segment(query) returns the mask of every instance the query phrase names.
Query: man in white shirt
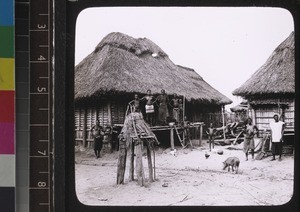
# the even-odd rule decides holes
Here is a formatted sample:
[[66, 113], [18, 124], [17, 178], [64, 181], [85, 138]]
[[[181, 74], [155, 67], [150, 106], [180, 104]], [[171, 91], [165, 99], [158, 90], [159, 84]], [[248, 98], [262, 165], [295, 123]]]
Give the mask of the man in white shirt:
[[271, 122], [270, 125], [271, 133], [272, 137], [272, 153], [273, 157], [271, 160], [271, 161], [275, 160], [275, 155], [279, 155], [279, 159], [277, 160], [281, 161], [282, 149], [282, 140], [284, 128], [284, 125], [285, 123], [279, 120], [279, 116], [280, 115], [276, 114], [272, 117], [274, 118], [274, 122]]

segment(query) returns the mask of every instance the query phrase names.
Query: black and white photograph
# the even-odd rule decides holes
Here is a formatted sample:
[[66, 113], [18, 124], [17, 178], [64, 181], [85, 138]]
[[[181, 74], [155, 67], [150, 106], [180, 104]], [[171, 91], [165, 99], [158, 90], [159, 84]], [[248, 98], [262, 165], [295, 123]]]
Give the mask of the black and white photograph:
[[269, 7], [96, 7], [85, 9], [79, 13], [76, 24], [75, 45], [74, 98], [75, 172], [76, 194], [79, 201], [85, 205], [100, 206], [275, 206], [287, 204], [294, 195], [295, 73], [294, 21], [289, 11], [281, 8]]

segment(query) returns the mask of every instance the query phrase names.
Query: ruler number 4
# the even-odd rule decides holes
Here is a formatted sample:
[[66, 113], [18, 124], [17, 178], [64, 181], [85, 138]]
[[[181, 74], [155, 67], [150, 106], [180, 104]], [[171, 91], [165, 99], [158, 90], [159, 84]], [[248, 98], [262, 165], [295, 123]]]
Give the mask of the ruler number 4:
[[47, 59], [43, 56], [41, 55], [36, 59], [39, 61], [45, 61]]

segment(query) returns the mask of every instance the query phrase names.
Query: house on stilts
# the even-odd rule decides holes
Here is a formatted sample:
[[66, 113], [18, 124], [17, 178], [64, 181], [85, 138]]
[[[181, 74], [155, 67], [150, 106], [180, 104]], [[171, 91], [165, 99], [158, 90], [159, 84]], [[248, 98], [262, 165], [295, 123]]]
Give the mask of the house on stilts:
[[280, 114], [282, 120], [286, 123], [285, 136], [293, 136], [294, 132], [295, 102], [295, 59], [294, 32], [292, 32], [274, 51], [264, 64], [240, 87], [233, 91], [233, 95], [242, 96], [248, 103], [248, 108], [249, 116], [252, 117], [254, 124], [256, 124], [260, 130], [268, 129], [270, 121], [273, 121], [273, 114], [276, 113]]
[[95, 124], [98, 118], [101, 125], [117, 125], [123, 124], [128, 103], [132, 100], [136, 93], [142, 98], [149, 88], [156, 97], [164, 89], [171, 99], [174, 94], [185, 98], [185, 114], [190, 121], [207, 123], [213, 121], [213, 122], [222, 123], [222, 109], [226, 104], [230, 104], [232, 101], [212, 87], [200, 76], [192, 69], [176, 65], [171, 61], [166, 53], [158, 46], [150, 40], [146, 38], [134, 38], [118, 32], [113, 32], [104, 37], [100, 43], [96, 46], [95, 50], [79, 63], [75, 68], [75, 135], [76, 141], [85, 143], [92, 140], [90, 133], [91, 126]]

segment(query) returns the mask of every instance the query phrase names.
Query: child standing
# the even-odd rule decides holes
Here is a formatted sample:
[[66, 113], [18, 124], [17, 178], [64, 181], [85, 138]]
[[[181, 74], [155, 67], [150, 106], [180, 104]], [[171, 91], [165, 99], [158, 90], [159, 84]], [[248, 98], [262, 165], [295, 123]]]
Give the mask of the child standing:
[[206, 132], [208, 136], [209, 142], [209, 148], [211, 152], [211, 144], [213, 149], [214, 149], [214, 141], [216, 130], [213, 126], [213, 123], [210, 123], [210, 127], [208, 128]]

